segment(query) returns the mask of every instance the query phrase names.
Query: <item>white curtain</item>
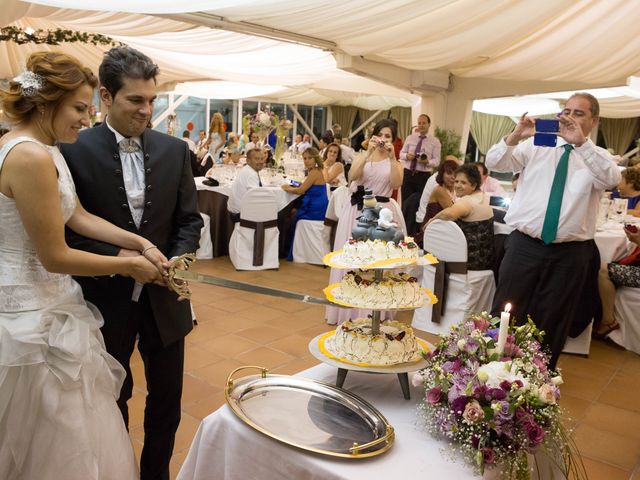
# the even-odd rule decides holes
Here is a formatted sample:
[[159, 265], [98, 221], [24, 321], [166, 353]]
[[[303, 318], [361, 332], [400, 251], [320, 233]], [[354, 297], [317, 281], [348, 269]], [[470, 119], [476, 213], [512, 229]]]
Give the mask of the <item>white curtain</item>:
[[470, 131], [480, 152], [485, 155], [491, 146], [498, 142], [500, 138], [509, 133], [513, 130], [515, 123], [509, 117], [487, 114], [473, 111], [471, 120]]
[[411, 134], [412, 119], [411, 116], [411, 108], [401, 107], [395, 107], [390, 110], [391, 115], [398, 123], [398, 136], [404, 140], [407, 136]]
[[342, 133], [344, 137], [348, 136], [352, 130], [357, 111], [357, 107], [349, 106], [344, 107], [342, 106], [331, 106], [332, 116], [332, 122], [339, 124], [342, 128]]
[[615, 119], [605, 118], [601, 118], [599, 127], [603, 134], [604, 140], [607, 147], [613, 149], [615, 155], [624, 155], [629, 147], [632, 141], [638, 137], [640, 122], [640, 118], [634, 118]]

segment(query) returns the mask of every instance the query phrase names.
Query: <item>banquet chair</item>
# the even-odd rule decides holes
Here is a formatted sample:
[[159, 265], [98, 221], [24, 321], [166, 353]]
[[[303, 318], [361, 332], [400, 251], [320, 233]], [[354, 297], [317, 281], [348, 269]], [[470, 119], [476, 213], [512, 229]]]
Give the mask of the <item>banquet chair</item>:
[[325, 216], [323, 235], [323, 241], [329, 245], [329, 250], [335, 250], [343, 247], [334, 245], [335, 233], [338, 221], [342, 212], [350, 197], [348, 186], [341, 186], [334, 190], [330, 195], [327, 210]]
[[299, 220], [296, 225], [292, 250], [293, 261], [296, 263], [306, 263], [319, 265], [323, 265], [323, 257], [330, 252], [329, 238], [325, 234], [325, 226], [324, 221], [318, 220]]
[[640, 288], [624, 287], [618, 287], [616, 290], [614, 309], [615, 320], [620, 324], [620, 329], [614, 331], [609, 335], [609, 339], [629, 350], [630, 350], [640, 355]]
[[275, 269], [279, 268], [278, 250], [279, 234], [277, 223], [278, 207], [274, 195], [265, 189], [255, 188], [248, 191], [242, 199], [240, 213], [240, 221], [235, 223], [229, 244], [229, 257], [236, 270], [256, 270]]
[[[436, 334], [446, 334], [452, 326], [460, 322], [470, 313], [490, 310], [496, 286], [492, 270], [471, 271], [466, 268], [467, 258], [467, 242], [463, 232], [457, 224], [450, 221], [434, 220], [426, 228], [424, 234], [424, 248], [438, 259], [440, 265], [423, 265], [422, 287], [428, 288], [438, 296], [438, 303], [424, 306], [416, 310], [413, 317], [412, 327]], [[442, 298], [437, 285], [444, 285], [447, 298]], [[444, 276], [444, 282], [436, 284], [437, 276]]]
[[196, 259], [208, 259], [213, 258], [213, 246], [212, 242], [210, 224], [211, 220], [209, 215], [202, 213], [201, 214], [204, 224], [201, 230], [201, 234], [200, 238], [199, 247], [196, 253]]

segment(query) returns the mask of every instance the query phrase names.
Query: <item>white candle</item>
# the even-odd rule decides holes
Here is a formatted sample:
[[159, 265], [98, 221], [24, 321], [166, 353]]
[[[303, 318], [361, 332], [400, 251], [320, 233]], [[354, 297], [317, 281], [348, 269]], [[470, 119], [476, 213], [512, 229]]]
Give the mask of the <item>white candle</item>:
[[498, 340], [497, 346], [496, 348], [499, 354], [502, 355], [506, 341], [508, 333], [508, 329], [510, 320], [510, 316], [511, 304], [507, 303], [503, 312], [501, 312], [500, 324]]

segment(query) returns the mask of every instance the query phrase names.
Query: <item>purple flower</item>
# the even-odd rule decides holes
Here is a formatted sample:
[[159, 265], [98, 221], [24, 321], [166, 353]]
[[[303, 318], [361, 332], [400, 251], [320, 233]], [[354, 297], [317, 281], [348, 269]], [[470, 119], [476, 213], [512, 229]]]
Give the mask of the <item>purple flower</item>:
[[507, 396], [506, 391], [501, 388], [492, 388], [487, 391], [487, 397], [490, 399], [500, 400], [504, 400]]
[[495, 328], [493, 329], [489, 329], [487, 332], [488, 335], [495, 341], [499, 340], [498, 339], [499, 333], [499, 329]]
[[451, 402], [451, 408], [456, 415], [462, 415], [465, 409], [466, 405], [468, 401], [468, 397], [464, 396], [458, 396], [456, 399]]
[[532, 419], [523, 425], [529, 439], [529, 446], [533, 448], [539, 445], [543, 441], [545, 436], [545, 432], [543, 428], [538, 425], [533, 419]]
[[427, 402], [433, 405], [434, 405], [440, 402], [442, 397], [442, 391], [440, 387], [435, 387], [430, 389], [427, 393], [426, 398]]
[[462, 367], [462, 361], [458, 358], [457, 358], [453, 361], [449, 361], [445, 362], [442, 366], [443, 371], [447, 372], [448, 373], [455, 373], [459, 372]]
[[484, 464], [488, 464], [490, 465], [495, 463], [495, 453], [493, 449], [489, 448], [482, 448], [481, 451], [483, 455], [483, 460]]
[[479, 344], [476, 340], [472, 339], [468, 339], [465, 344], [464, 349], [465, 352], [471, 354], [475, 354], [479, 347]]
[[486, 386], [481, 384], [481, 385], [476, 386], [473, 391], [473, 393], [474, 397], [479, 398], [484, 398], [488, 390]]

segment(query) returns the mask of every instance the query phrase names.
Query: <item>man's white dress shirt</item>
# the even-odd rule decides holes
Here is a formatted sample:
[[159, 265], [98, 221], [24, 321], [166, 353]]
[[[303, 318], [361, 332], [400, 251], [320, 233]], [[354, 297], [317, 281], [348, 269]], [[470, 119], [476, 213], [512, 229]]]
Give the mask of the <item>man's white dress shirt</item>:
[[233, 182], [230, 196], [228, 202], [227, 208], [230, 213], [239, 213], [240, 211], [241, 203], [244, 196], [249, 190], [261, 186], [261, 183], [258, 172], [254, 170], [251, 166], [245, 165], [240, 171]]
[[[485, 164], [492, 170], [499, 172], [521, 172], [517, 190], [505, 218], [507, 224], [532, 237], [540, 239], [550, 192], [558, 162], [564, 151], [563, 147], [567, 142], [558, 136], [558, 145], [554, 147], [540, 147], [533, 145], [533, 137], [515, 146], [508, 146], [504, 139], [492, 147], [487, 154]], [[582, 146], [574, 148], [570, 153], [568, 170], [562, 202], [557, 235], [554, 243], [589, 240], [594, 237], [598, 205], [602, 191], [617, 186], [621, 177], [620, 172], [611, 155], [605, 149], [595, 146], [591, 140], [587, 140]]]

